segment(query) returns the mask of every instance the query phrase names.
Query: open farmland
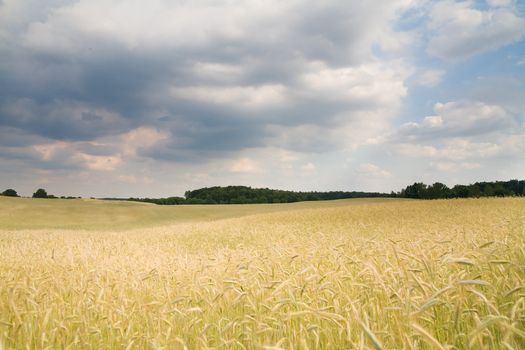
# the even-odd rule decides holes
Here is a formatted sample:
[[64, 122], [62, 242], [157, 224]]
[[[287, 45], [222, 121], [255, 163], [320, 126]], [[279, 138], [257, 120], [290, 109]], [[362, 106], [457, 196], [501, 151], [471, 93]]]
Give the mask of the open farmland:
[[69, 201], [1, 199], [0, 222], [0, 348], [165, 349], [225, 348], [244, 349], [525, 349], [525, 200], [521, 198], [426, 201], [372, 200], [353, 200], [282, 205], [165, 207], [125, 202]]
[[187, 222], [199, 222], [257, 214], [311, 208], [322, 208], [387, 202], [393, 200], [388, 198], [341, 200], [337, 200], [317, 202], [301, 202], [285, 204], [221, 205], [193, 205], [159, 206], [151, 204], [127, 201], [106, 201], [86, 199], [76, 199], [72, 200], [58, 199], [11, 198], [0, 196], [0, 228], [12, 230], [33, 229], [104, 230], [118, 231], [139, 228], [162, 226]]

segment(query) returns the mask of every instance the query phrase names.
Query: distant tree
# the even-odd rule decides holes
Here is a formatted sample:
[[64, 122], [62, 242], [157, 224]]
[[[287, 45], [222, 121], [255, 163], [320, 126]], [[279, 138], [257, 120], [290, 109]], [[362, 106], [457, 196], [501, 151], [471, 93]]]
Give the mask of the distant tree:
[[493, 196], [495, 195], [493, 186], [490, 184], [486, 184], [483, 191], [483, 195], [488, 197]]
[[516, 195], [520, 195], [521, 190], [520, 181], [519, 181], [516, 179], [515, 179], [502, 184], [507, 189], [508, 193], [511, 193]]
[[34, 193], [32, 197], [35, 198], [48, 198], [48, 194], [47, 193], [44, 189], [40, 188]]
[[404, 188], [397, 194], [392, 193], [391, 195], [396, 195], [400, 197], [424, 199], [451, 198], [473, 198], [499, 196], [499, 197], [514, 196], [521, 196], [525, 195], [525, 180], [509, 180], [511, 181], [479, 182], [468, 185], [456, 185], [451, 189], [441, 183], [437, 182], [430, 186], [423, 183], [415, 183]]
[[17, 197], [18, 197], [18, 195], [16, 191], [12, 189], [8, 189], [1, 193], [2, 196]]
[[508, 196], [513, 194], [511, 191], [506, 189], [503, 184], [499, 183], [497, 183], [494, 187], [494, 195], [501, 197]]
[[412, 185], [407, 186], [402, 192], [404, 197], [417, 199], [426, 198], [427, 187], [428, 186], [423, 183], [419, 182], [421, 183], [415, 183]]
[[448, 198], [451, 196], [451, 192], [449, 188], [444, 184], [439, 182], [437, 182], [432, 185], [428, 187], [426, 193], [426, 197], [424, 198], [433, 199], [437, 199]]
[[481, 190], [478, 184], [476, 184], [468, 186], [468, 197], [477, 198], [479, 198], [482, 194]]
[[454, 194], [455, 197], [464, 198], [468, 198], [469, 196], [469, 190], [468, 186], [462, 185], [455, 185], [452, 190]]

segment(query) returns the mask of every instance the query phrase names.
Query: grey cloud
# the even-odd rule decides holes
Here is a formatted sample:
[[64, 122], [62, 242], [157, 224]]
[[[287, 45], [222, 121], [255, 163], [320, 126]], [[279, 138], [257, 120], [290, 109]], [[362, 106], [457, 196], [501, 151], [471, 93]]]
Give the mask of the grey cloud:
[[63, 101], [57, 100], [40, 104], [34, 100], [26, 98], [16, 100], [10, 99], [3, 100], [0, 109], [0, 125], [13, 127], [24, 130], [43, 137], [58, 140], [91, 140], [95, 138], [128, 130], [130, 123], [124, 118], [110, 111], [102, 111], [107, 114], [106, 119], [99, 115], [97, 119], [86, 119], [85, 115], [97, 115], [97, 108], [85, 105], [75, 101]]
[[81, 143], [75, 146], [76, 150], [85, 154], [96, 156], [111, 156], [116, 154], [120, 152], [120, 150], [116, 145], [101, 144], [85, 143]]
[[88, 112], [82, 112], [81, 115], [81, 120], [84, 121], [100, 121], [104, 119], [100, 116], [94, 113]]
[[[398, 2], [364, 1], [353, 4], [338, 2], [306, 5], [300, 2], [275, 6], [283, 12], [275, 15], [271, 4], [264, 8], [269, 14], [261, 14], [243, 2], [237, 6], [247, 6], [247, 15], [254, 18], [233, 18], [230, 24], [216, 18], [210, 19], [217, 28], [206, 23], [186, 36], [196, 39], [192, 42], [169, 29], [150, 38], [140, 30], [146, 23], [132, 16], [125, 25], [129, 32], [120, 32], [118, 27], [106, 32], [90, 23], [95, 14], [89, 12], [97, 6], [85, 1], [54, 1], [45, 6], [38, 1], [33, 8], [19, 5], [18, 10], [23, 16], [5, 23], [2, 29], [8, 39], [0, 42], [0, 126], [19, 129], [42, 140], [89, 141], [117, 136], [137, 128], [147, 126], [168, 132], [171, 138], [152, 146], [137, 149], [140, 156], [157, 159], [199, 159], [204, 161], [253, 147], [276, 146], [305, 151], [326, 151], [341, 145], [334, 142], [321, 143], [320, 138], [294, 131], [305, 138], [295, 141], [285, 134], [291, 130], [324, 130], [345, 126], [362, 117], [358, 114], [363, 111], [395, 110], [395, 103], [375, 100], [374, 96], [334, 97], [339, 87], [327, 92], [311, 91], [301, 76], [312, 70], [312, 62], [322, 63], [324, 68], [358, 67], [372, 57], [371, 46], [389, 21], [395, 18], [403, 7]], [[170, 94], [173, 88], [209, 87], [219, 89], [256, 88], [270, 84], [282, 86], [285, 91], [282, 105], [270, 106], [260, 103], [261, 108], [240, 108], [220, 90], [218, 99], [226, 99], [225, 103], [204, 99], [198, 100], [184, 99]], [[224, 65], [233, 69], [231, 77], [225, 79], [222, 73], [218, 77], [199, 70], [201, 64]], [[339, 89], [361, 88], [365, 90], [374, 77], [364, 76]], [[96, 155], [110, 155], [117, 150], [86, 145], [80, 151]], [[232, 100], [244, 103], [251, 98], [261, 98], [256, 90], [246, 90]], [[154, 30], [178, 21], [176, 17], [167, 21], [164, 17]], [[107, 16], [114, 15], [112, 4], [108, 3]], [[389, 78], [403, 84], [404, 76]], [[175, 15], [170, 5], [164, 4], [166, 11]], [[29, 145], [36, 142], [27, 138], [22, 144]], [[230, 25], [235, 29], [233, 34], [227, 31]], [[321, 82], [330, 85], [338, 82]]]
[[[29, 165], [34, 169], [43, 169], [52, 170], [56, 169], [69, 170], [78, 170], [82, 169], [80, 164], [71, 160], [69, 154], [56, 154], [52, 159], [43, 159], [33, 148], [11, 147], [0, 147], [0, 157], [9, 161], [16, 163], [18, 168], [22, 164]], [[4, 171], [4, 167], [2, 167], [2, 171]]]
[[0, 127], [0, 147], [26, 147], [24, 146], [45, 142], [46, 139], [28, 132], [21, 129], [10, 127]]
[[191, 120], [186, 120], [179, 117], [175, 117], [171, 118], [163, 117], [161, 122], [157, 124], [161, 130], [170, 130], [171, 136], [169, 140], [144, 149], [139, 149], [139, 155], [151, 158], [165, 160], [173, 160], [181, 162], [187, 162], [204, 161], [212, 159], [223, 158], [228, 154], [242, 149], [260, 146], [264, 144], [265, 133], [259, 124], [232, 120], [208, 120], [204, 118], [200, 121], [195, 119]]

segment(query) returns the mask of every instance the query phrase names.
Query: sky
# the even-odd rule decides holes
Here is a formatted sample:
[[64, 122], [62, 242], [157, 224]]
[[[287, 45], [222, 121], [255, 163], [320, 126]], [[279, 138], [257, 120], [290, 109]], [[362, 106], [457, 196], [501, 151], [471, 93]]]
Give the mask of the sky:
[[294, 190], [335, 190], [396, 191], [414, 182], [456, 184], [525, 178], [525, 0], [448, 1], [408, 0], [281, 1], [271, 0], [0, 0], [0, 190], [10, 187], [27, 196], [41, 187], [56, 195], [107, 197], [157, 197], [181, 195], [187, 190], [216, 185], [242, 185]]

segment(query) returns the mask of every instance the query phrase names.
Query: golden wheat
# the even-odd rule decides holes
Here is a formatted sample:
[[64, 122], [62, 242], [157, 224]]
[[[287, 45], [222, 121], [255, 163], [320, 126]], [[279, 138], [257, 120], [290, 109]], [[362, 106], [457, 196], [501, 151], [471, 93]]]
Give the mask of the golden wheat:
[[219, 220], [123, 231], [41, 230], [0, 230], [0, 348], [69, 349], [224, 349], [525, 349], [525, 199], [513, 198], [471, 200], [364, 202], [357, 205], [303, 209]]

